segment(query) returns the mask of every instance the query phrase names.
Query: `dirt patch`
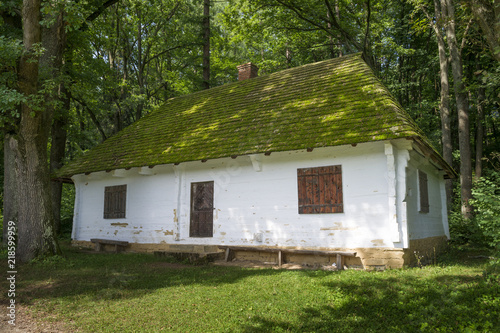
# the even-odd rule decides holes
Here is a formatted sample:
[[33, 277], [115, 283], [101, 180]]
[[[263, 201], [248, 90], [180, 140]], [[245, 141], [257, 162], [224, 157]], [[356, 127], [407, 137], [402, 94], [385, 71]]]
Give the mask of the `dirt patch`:
[[61, 322], [51, 322], [43, 321], [33, 317], [27, 310], [26, 306], [20, 305], [16, 305], [15, 325], [11, 325], [9, 322], [10, 318], [7, 316], [8, 314], [7, 304], [3, 302], [0, 306], [0, 333], [63, 333], [69, 331], [65, 324]]
[[186, 268], [193, 267], [192, 265], [183, 264], [179, 263], [175, 263], [159, 262], [155, 262], [153, 263], [149, 263], [143, 264], [147, 267], [152, 268], [159, 268], [178, 269], [182, 269]]
[[212, 264], [219, 266], [231, 266], [249, 268], [257, 268], [262, 269], [269, 268], [276, 269], [299, 270], [336, 270], [336, 266], [324, 265], [304, 265], [289, 263], [283, 264], [280, 268], [277, 263], [265, 263], [257, 261], [234, 260], [228, 262], [221, 260], [220, 261], [216, 261]]

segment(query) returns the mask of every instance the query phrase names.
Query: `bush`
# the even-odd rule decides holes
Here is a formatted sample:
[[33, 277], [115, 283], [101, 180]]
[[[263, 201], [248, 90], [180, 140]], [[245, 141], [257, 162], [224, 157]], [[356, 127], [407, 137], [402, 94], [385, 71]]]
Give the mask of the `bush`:
[[473, 192], [473, 199], [471, 203], [475, 209], [475, 216], [474, 220], [476, 224], [482, 232], [485, 240], [489, 245], [500, 251], [500, 172], [494, 171], [487, 177], [481, 177], [479, 181], [476, 182], [472, 192]]
[[456, 245], [460, 245], [471, 244], [476, 246], [483, 247], [488, 245], [485, 241], [482, 231], [478, 225], [476, 219], [465, 220], [462, 215], [459, 209], [454, 211], [450, 212], [449, 217], [449, 228], [450, 232], [451, 242]]
[[471, 245], [475, 247], [483, 247], [488, 246], [484, 239], [483, 232], [479, 227], [475, 219], [464, 219], [461, 212], [461, 188], [459, 182], [454, 182], [454, 194], [453, 196], [454, 200], [451, 206], [451, 210], [449, 214], [449, 222], [450, 240], [452, 244], [460, 246], [461, 245]]
[[500, 259], [498, 258], [493, 258], [495, 259], [491, 259], [485, 267], [485, 269], [483, 273], [483, 277], [489, 282], [497, 284], [497, 285], [500, 284]]
[[75, 191], [74, 185], [70, 184], [63, 184], [63, 187], [61, 203], [61, 223], [59, 233], [60, 237], [64, 239], [71, 239], [72, 226], [74, 209]]

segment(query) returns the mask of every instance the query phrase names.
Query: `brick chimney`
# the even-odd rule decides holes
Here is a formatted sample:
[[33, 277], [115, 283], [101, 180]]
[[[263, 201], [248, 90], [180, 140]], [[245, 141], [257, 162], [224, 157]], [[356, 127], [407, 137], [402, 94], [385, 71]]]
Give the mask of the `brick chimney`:
[[250, 62], [248, 63], [237, 66], [239, 72], [238, 75], [238, 80], [240, 81], [256, 77], [258, 76], [258, 67]]

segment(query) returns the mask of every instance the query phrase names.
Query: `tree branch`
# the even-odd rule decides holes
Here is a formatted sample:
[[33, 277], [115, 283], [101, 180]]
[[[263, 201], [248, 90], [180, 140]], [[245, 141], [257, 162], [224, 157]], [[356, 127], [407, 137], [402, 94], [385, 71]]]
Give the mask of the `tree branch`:
[[86, 19], [87, 22], [91, 22], [101, 15], [108, 7], [114, 4], [120, 0], [109, 0], [107, 1], [97, 8], [96, 12], [95, 10], [90, 16], [89, 15]]
[[465, 46], [467, 39], [468, 32], [470, 28], [471, 24], [473, 20], [473, 18], [471, 18], [468, 23], [464, 32], [461, 44], [459, 51], [460, 55], [462, 54], [462, 51]]
[[367, 9], [366, 28], [364, 43], [363, 48], [363, 52], [366, 53], [367, 53], [368, 45], [368, 38], [370, 30], [370, 25], [371, 11], [370, 0], [366, 0]]
[[80, 104], [86, 109], [89, 114], [92, 121], [97, 128], [100, 133], [102, 137], [103, 141], [107, 139], [107, 137], [101, 125], [97, 119], [97, 118], [93, 112], [84, 101], [80, 100], [77, 98], [73, 96], [71, 96], [72, 99], [76, 101]]

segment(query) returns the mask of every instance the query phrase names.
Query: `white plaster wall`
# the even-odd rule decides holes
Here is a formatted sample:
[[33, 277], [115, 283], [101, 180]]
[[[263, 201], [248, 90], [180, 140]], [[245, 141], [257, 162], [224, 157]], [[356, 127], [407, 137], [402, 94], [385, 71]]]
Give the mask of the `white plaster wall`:
[[[240, 156], [235, 159], [228, 158], [215, 160], [183, 163], [179, 166], [167, 165], [154, 167], [150, 176], [139, 175], [137, 167], [123, 172], [126, 177], [113, 177], [112, 173], [101, 172], [88, 175], [78, 175], [74, 177], [77, 192], [73, 236], [75, 240], [89, 240], [93, 238], [114, 239], [142, 243], [194, 244], [219, 245], [223, 244], [314, 247], [393, 247], [394, 234], [387, 231], [388, 225], [395, 222], [390, 219], [387, 172], [388, 164], [383, 142], [315, 149], [311, 152], [301, 151], [274, 153], [269, 156], [259, 155], [252, 162], [249, 156]], [[298, 214], [297, 179], [297, 168], [322, 166], [342, 164], [344, 205], [344, 213], [328, 214]], [[210, 238], [189, 238], [190, 183], [201, 181], [214, 181], [214, 236]], [[103, 219], [104, 186], [127, 184], [127, 210], [125, 219]], [[262, 234], [262, 241], [258, 241], [258, 234]]]
[[[424, 159], [414, 152], [412, 152], [410, 162], [407, 169], [407, 200], [408, 232], [410, 240], [446, 235], [449, 237], [448, 223], [446, 213], [446, 199], [442, 192], [444, 188], [444, 181], [443, 177], [437, 169]], [[418, 170], [421, 170], [427, 174], [428, 180], [429, 210], [428, 214], [419, 212], [419, 199]]]
[[[76, 199], [73, 233], [73, 239], [80, 240], [89, 240], [93, 238], [118, 239], [133, 242], [139, 242], [158, 243], [166, 240], [165, 234], [172, 234], [173, 207], [175, 193], [173, 172], [171, 167], [160, 166], [156, 171], [157, 175], [143, 176], [138, 173], [138, 169], [132, 169], [125, 172], [126, 177], [113, 177], [111, 173], [101, 172], [92, 174], [88, 176], [80, 175], [74, 177], [76, 189]], [[123, 185], [127, 185], [126, 219], [103, 219], [104, 199], [104, 186]]]

